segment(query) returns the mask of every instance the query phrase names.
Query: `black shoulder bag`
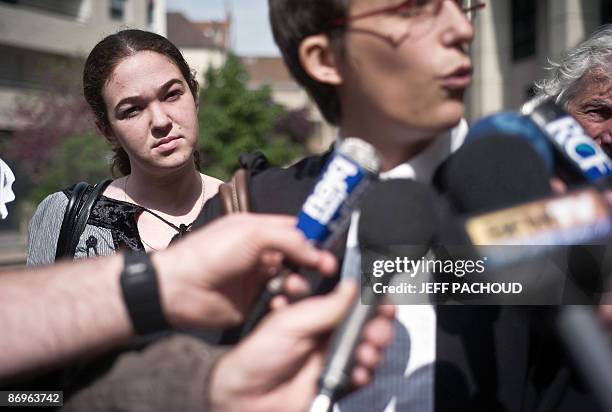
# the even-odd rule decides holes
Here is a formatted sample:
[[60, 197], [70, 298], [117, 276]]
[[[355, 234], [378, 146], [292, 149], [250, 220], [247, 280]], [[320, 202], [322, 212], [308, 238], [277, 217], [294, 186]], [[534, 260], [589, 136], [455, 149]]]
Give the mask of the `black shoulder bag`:
[[111, 178], [98, 183], [93, 186], [85, 182], [79, 182], [74, 186], [66, 208], [58, 240], [55, 260], [65, 257], [74, 257], [79, 239], [84, 230], [92, 209], [104, 190], [112, 181]]

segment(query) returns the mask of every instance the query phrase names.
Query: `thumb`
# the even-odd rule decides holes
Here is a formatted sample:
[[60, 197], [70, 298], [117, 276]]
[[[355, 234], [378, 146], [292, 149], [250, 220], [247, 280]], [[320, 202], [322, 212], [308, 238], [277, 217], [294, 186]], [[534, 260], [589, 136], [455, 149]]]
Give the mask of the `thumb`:
[[294, 335], [308, 336], [313, 335], [318, 335], [329, 331], [339, 324], [348, 312], [354, 302], [358, 302], [357, 283], [349, 280], [345, 280], [340, 282], [334, 291], [324, 296], [317, 296], [308, 298], [279, 310], [272, 315], [270, 322], [277, 322], [283, 330]]

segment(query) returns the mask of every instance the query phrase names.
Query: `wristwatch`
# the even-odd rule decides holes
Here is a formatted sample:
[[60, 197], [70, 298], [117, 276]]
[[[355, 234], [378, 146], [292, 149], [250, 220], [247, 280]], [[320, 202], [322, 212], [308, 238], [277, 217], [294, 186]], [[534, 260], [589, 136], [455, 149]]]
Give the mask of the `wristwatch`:
[[128, 251], [124, 253], [124, 267], [120, 277], [120, 283], [125, 304], [135, 332], [139, 335], [145, 335], [169, 329], [170, 327], [164, 315], [161, 303], [161, 299], [156, 271], [152, 264], [149, 254], [141, 252]]

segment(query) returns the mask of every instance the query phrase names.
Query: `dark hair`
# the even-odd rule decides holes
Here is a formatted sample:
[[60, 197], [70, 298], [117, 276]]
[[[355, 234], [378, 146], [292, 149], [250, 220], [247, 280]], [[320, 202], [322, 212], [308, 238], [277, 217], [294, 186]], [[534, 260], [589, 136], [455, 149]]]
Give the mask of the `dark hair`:
[[299, 46], [306, 37], [321, 33], [328, 33], [333, 46], [342, 51], [343, 28], [331, 29], [333, 22], [340, 18], [345, 18], [347, 14], [350, 0], [269, 0], [270, 18], [274, 39], [280, 50], [287, 66], [293, 76], [306, 90], [315, 101], [327, 121], [333, 124], [337, 124], [341, 114], [340, 106], [335, 87], [315, 80], [306, 73], [299, 59]]
[[[141, 51], [151, 51], [164, 55], [173, 61], [181, 72], [187, 83], [194, 100], [198, 100], [198, 83], [181, 53], [176, 46], [164, 37], [154, 33], [140, 30], [131, 29], [120, 31], [105, 38], [96, 45], [90, 53], [85, 63], [83, 77], [84, 97], [92, 110], [98, 125], [104, 134], [110, 134], [110, 124], [102, 91], [116, 66], [125, 58], [136, 54]], [[128, 155], [122, 147], [113, 148], [114, 153], [112, 167], [112, 174], [126, 175], [132, 173]], [[196, 149], [194, 153], [194, 161], [200, 171], [200, 162], [199, 153]]]

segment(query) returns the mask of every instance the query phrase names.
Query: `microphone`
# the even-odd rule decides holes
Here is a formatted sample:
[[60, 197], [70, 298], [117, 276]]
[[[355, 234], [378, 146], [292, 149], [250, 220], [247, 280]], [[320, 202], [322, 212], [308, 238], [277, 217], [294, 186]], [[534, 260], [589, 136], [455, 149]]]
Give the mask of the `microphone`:
[[467, 142], [493, 135], [502, 136], [518, 136], [526, 140], [538, 154], [546, 166], [564, 181], [569, 184], [597, 182], [612, 175], [612, 161], [593, 139], [589, 137], [579, 123], [562, 108], [551, 100], [546, 100], [541, 104], [530, 108], [524, 116], [514, 112], [504, 112], [484, 118], [473, 125], [466, 139]]
[[[352, 211], [358, 207], [364, 195], [377, 178], [381, 165], [380, 157], [375, 148], [365, 141], [355, 138], [345, 138], [337, 147], [324, 168], [312, 192], [307, 198], [298, 215], [297, 228], [303, 232], [306, 238], [319, 248], [329, 250], [344, 233], [348, 228]], [[241, 337], [246, 336], [268, 312], [270, 301], [282, 291], [284, 280], [291, 271], [299, 271], [296, 267], [286, 262], [277, 277], [270, 280], [245, 322], [241, 332]]]
[[[451, 159], [442, 172], [439, 180], [441, 189], [458, 212], [470, 216], [459, 221], [460, 230], [463, 236], [449, 230], [441, 231], [441, 237], [448, 243], [451, 234], [453, 239], [463, 239], [476, 246], [507, 245], [532, 245], [524, 251], [534, 257], [554, 246], [562, 246], [578, 244], [603, 244], [612, 237], [612, 218], [607, 200], [600, 192], [588, 185], [563, 195], [553, 196], [549, 183], [550, 175], [529, 144], [525, 140], [510, 136], [492, 136], [484, 139], [477, 138], [464, 145]], [[499, 266], [515, 263], [527, 256], [503, 256], [505, 262], [497, 262]], [[450, 219], [447, 227], [457, 227], [458, 219]]]
[[337, 150], [329, 161], [311, 194], [307, 198], [298, 216], [297, 228], [301, 230], [307, 238], [317, 246], [325, 249], [329, 248], [348, 226], [351, 214], [356, 207], [371, 183], [378, 175], [381, 165], [380, 157], [373, 146], [357, 138], [348, 138], [343, 140]]
[[[432, 207], [437, 198], [430, 188], [425, 185], [407, 179], [397, 179], [377, 183], [363, 201], [358, 227], [359, 245], [362, 252], [362, 259], [367, 262], [373, 251], [376, 256], [397, 256], [397, 248], [403, 246], [401, 254], [416, 260], [427, 253], [438, 226], [436, 213]], [[319, 390], [311, 407], [310, 412], [331, 411], [333, 405], [350, 387], [350, 374], [353, 363], [353, 353], [360, 340], [364, 325], [374, 316], [385, 294], [374, 294], [371, 288], [365, 286], [362, 290], [361, 299], [357, 297], [351, 310], [332, 337], [324, 369], [319, 381]], [[373, 267], [363, 262], [361, 267]]]
[[[494, 145], [496, 139], [477, 139], [461, 148], [459, 155], [451, 160], [447, 168], [443, 171], [446, 175], [441, 180], [446, 191], [450, 192], [450, 196], [463, 213], [469, 213], [487, 211], [501, 206], [515, 204], [517, 200], [529, 201], [540, 191], [540, 196], [550, 195], [550, 189], [547, 184], [549, 177], [544, 174], [532, 174], [534, 170], [542, 172], [543, 164], [529, 166], [530, 162], [540, 163], [532, 158], [535, 151], [522, 149], [508, 152], [508, 147]], [[612, 396], [609, 389], [612, 385], [612, 357], [605, 332], [599, 326], [593, 312], [582, 306], [559, 306], [555, 312], [553, 326], [586, 383], [590, 385], [596, 397], [606, 410], [612, 410]], [[567, 196], [577, 196], [574, 200], [579, 203], [570, 203], [567, 197], [558, 204], [552, 207], [553, 214], [558, 214], [552, 224], [569, 223], [569, 227], [575, 229], [576, 220], [587, 225], [594, 233], [595, 237], [604, 236], [609, 229], [610, 215], [607, 205], [596, 190], [579, 192]], [[510, 237], [499, 236], [498, 240], [506, 239], [498, 244], [511, 244], [521, 233], [520, 225], [502, 225], [502, 227], [520, 227], [509, 233]], [[592, 162], [581, 168], [583, 179], [598, 179], [597, 175], [589, 172], [593, 167], [600, 171]], [[486, 154], [504, 163], [505, 170], [500, 170], [500, 166], [486, 157], [482, 163], [478, 157]], [[569, 229], [570, 238], [565, 240], [577, 241], [582, 231]], [[479, 175], [485, 177], [480, 184], [470, 184], [465, 181]], [[496, 174], [500, 177], [506, 177], [506, 181], [495, 182], [488, 177], [492, 174]], [[481, 238], [475, 237], [476, 243], [488, 243], [493, 239], [485, 237]], [[602, 234], [596, 220], [600, 219], [604, 221]], [[533, 233], [523, 232], [523, 239], [533, 236]], [[577, 146], [573, 143], [563, 147], [571, 150]], [[540, 209], [551, 211], [550, 207], [540, 204]], [[526, 160], [520, 161], [521, 150]], [[514, 145], [517, 139], [507, 138]], [[530, 213], [523, 213], [521, 217], [526, 218]], [[554, 237], [549, 235], [545, 241], [549, 241]], [[510, 154], [513, 159], [505, 159]], [[498, 143], [503, 139], [497, 137]], [[474, 185], [478, 193], [474, 193]], [[545, 224], [551, 226], [551, 221]], [[586, 230], [582, 234], [590, 232]]]
[[509, 136], [519, 137], [525, 140], [538, 155], [546, 167], [553, 173], [555, 169], [555, 159], [548, 140], [540, 128], [532, 121], [525, 116], [511, 111], [497, 113], [483, 118], [471, 125], [469, 132], [465, 140], [465, 144], [484, 138], [488, 138], [492, 136], [496, 136], [500, 137]]
[[540, 127], [549, 141], [559, 165], [558, 169], [562, 178], [566, 175], [567, 182], [594, 182], [612, 176], [612, 161], [593, 139], [589, 136], [577, 121], [550, 98], [527, 114], [528, 118]]
[[481, 134], [482, 138], [476, 138], [465, 144], [455, 153], [438, 173], [437, 179], [438, 187], [458, 213], [473, 213], [506, 207], [512, 204], [531, 200], [553, 194], [549, 183], [552, 175], [531, 145], [518, 134], [508, 134], [501, 136], [493, 134]]
[[[470, 245], [456, 249], [454, 255], [465, 254], [488, 259], [488, 266], [499, 270], [511, 268], [515, 280], [521, 272], [535, 269], [534, 265], [545, 262], [556, 255], [567, 255], [568, 246], [579, 244], [602, 244], [612, 238], [612, 219], [608, 203], [601, 193], [588, 185], [563, 195], [553, 196], [550, 188], [548, 172], [530, 146], [521, 138], [492, 136], [485, 139], [476, 139], [465, 145], [450, 160], [440, 175], [441, 189], [457, 211], [465, 216], [446, 219], [444, 228], [439, 235], [439, 243], [445, 245]], [[546, 277], [542, 274], [541, 279], [558, 283], [558, 275]], [[500, 254], [500, 245], [515, 245], [504, 249]]]
[[[488, 262], [486, 281], [489, 285], [510, 282], [514, 285], [520, 285], [521, 291], [519, 295], [461, 296], [461, 298], [480, 299], [483, 304], [528, 304], [546, 305], [594, 303], [604, 289], [604, 280], [610, 268], [610, 263], [597, 245], [607, 245], [612, 237], [612, 217], [608, 203], [602, 194], [592, 188], [574, 190], [564, 195], [549, 197], [483, 213], [475, 214], [446, 225], [448, 231], [452, 223], [456, 225], [455, 232], [461, 233], [462, 237], [453, 233], [455, 239], [464, 237], [469, 245], [451, 240], [448, 234], [442, 250], [453, 259], [468, 259]], [[590, 245], [587, 249], [573, 245]], [[463, 281], [470, 283], [471, 277]]]

